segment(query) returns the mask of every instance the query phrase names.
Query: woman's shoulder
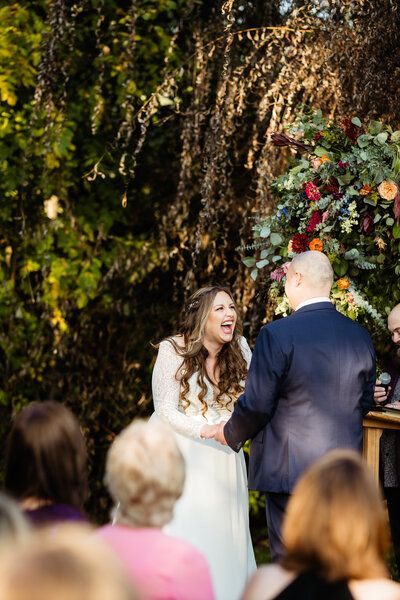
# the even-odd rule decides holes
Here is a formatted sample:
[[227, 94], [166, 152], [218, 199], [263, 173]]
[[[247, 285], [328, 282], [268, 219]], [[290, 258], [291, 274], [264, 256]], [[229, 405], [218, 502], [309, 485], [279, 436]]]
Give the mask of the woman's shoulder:
[[159, 349], [161, 349], [176, 353], [176, 348], [183, 348], [184, 346], [184, 339], [182, 335], [177, 334], [177, 335], [167, 337], [162, 340], [159, 345]]
[[268, 600], [272, 600], [286, 588], [296, 577], [295, 573], [284, 569], [280, 566], [275, 564], [259, 567], [247, 584], [241, 600]]
[[386, 600], [400, 600], [400, 584], [388, 579], [380, 578], [382, 579], [375, 579], [353, 580], [349, 583], [349, 589], [355, 600], [375, 600], [383, 597]]

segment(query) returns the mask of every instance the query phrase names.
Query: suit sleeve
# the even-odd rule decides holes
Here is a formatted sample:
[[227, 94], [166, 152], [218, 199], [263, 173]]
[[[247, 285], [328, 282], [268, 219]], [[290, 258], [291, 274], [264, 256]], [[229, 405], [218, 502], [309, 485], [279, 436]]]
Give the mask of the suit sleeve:
[[270, 420], [274, 413], [281, 383], [287, 368], [287, 359], [279, 341], [271, 328], [267, 325], [260, 332], [256, 342], [245, 386], [245, 391], [239, 398], [233, 414], [224, 428], [225, 439], [230, 447], [237, 452], [243, 446], [247, 439], [253, 438]]
[[373, 409], [374, 405], [374, 391], [376, 379], [376, 360], [374, 348], [371, 340], [369, 334], [368, 335], [370, 348], [371, 360], [372, 365], [367, 375], [366, 383], [361, 401], [361, 407], [363, 416], [365, 416], [369, 411]]

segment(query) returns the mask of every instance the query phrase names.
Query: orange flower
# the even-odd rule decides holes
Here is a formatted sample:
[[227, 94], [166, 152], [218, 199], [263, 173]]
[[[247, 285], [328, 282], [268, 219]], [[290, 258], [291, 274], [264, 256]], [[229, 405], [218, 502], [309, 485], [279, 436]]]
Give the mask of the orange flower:
[[309, 244], [310, 251], [311, 250], [318, 251], [322, 251], [323, 249], [323, 245], [322, 241], [318, 238], [314, 238]]
[[338, 287], [343, 290], [348, 289], [349, 285], [349, 283], [348, 279], [342, 278], [340, 278], [337, 283]]
[[373, 188], [367, 185], [365, 185], [361, 188], [360, 193], [360, 194], [364, 196], [368, 196], [372, 190]]
[[386, 200], [393, 200], [398, 192], [399, 190], [398, 186], [397, 185], [394, 181], [388, 181], [384, 180], [378, 187], [378, 191], [381, 197], [382, 198]]
[[325, 154], [324, 154], [320, 157], [315, 157], [311, 159], [311, 163], [314, 169], [317, 170], [321, 165], [322, 164], [327, 161], [331, 162], [331, 159]]

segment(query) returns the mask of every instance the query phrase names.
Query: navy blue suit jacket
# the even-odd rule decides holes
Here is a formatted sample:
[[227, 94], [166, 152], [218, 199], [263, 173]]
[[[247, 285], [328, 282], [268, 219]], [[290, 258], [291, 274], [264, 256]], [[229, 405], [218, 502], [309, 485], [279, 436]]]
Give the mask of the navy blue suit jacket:
[[262, 328], [257, 339], [244, 391], [239, 398], [232, 416], [224, 428], [225, 439], [231, 448], [238, 452], [247, 439], [252, 438], [249, 467], [249, 488], [262, 491], [290, 493], [300, 474], [317, 458], [331, 449], [341, 447], [362, 450], [362, 418], [373, 405], [373, 394], [376, 376], [375, 353], [370, 336], [362, 326], [341, 314], [327, 301], [304, 306], [288, 317], [272, 322]]

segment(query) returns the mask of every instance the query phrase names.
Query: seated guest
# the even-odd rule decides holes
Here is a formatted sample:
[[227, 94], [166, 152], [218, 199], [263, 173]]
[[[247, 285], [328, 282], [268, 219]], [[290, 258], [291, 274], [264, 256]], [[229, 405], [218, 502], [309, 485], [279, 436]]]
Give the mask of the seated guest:
[[290, 499], [283, 526], [284, 554], [279, 564], [261, 567], [249, 582], [241, 600], [341, 600], [400, 599], [400, 585], [389, 580], [385, 559], [388, 543], [385, 515], [377, 483], [367, 466], [363, 464], [358, 454], [351, 450], [334, 450], [317, 460], [303, 475], [296, 484], [293, 495]]
[[21, 510], [16, 502], [5, 493], [0, 492], [0, 549], [2, 549], [11, 541], [20, 539], [24, 539], [31, 533], [31, 527], [29, 522]]
[[160, 529], [171, 520], [175, 502], [182, 495], [185, 473], [184, 459], [168, 426], [160, 423], [147, 423], [138, 419], [125, 429], [114, 441], [108, 453], [106, 463], [106, 483], [117, 508], [114, 514], [114, 525], [107, 525], [99, 529], [96, 534], [113, 548], [133, 580], [139, 584], [149, 600], [177, 599], [182, 600], [212, 600], [214, 595], [208, 566], [203, 556], [193, 547], [185, 541], [167, 535]]
[[69, 409], [57, 402], [48, 401], [40, 403], [31, 403], [18, 414], [13, 425], [8, 439], [5, 470], [5, 488], [19, 503], [21, 508], [35, 526], [64, 521], [86, 520], [82, 510], [87, 491], [86, 452], [85, 445], [78, 421]]
[[49, 535], [45, 528], [35, 531], [27, 541], [11, 544], [2, 551], [0, 565], [0, 599], [5, 600], [142, 600], [142, 597], [123, 572], [121, 567], [115, 557], [108, 548], [90, 535], [87, 526], [75, 524], [60, 524], [55, 535]]

